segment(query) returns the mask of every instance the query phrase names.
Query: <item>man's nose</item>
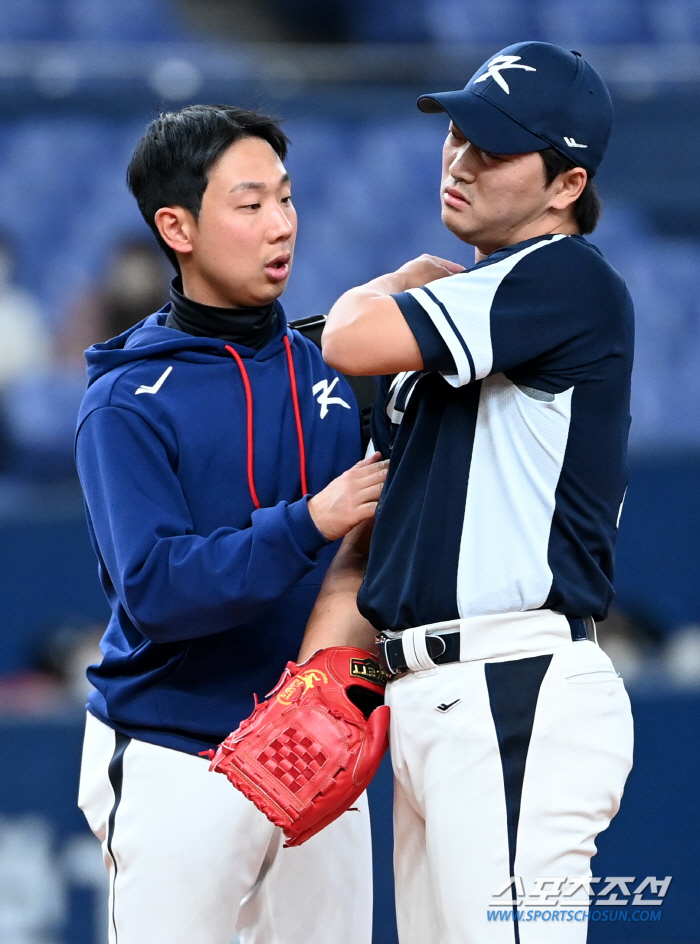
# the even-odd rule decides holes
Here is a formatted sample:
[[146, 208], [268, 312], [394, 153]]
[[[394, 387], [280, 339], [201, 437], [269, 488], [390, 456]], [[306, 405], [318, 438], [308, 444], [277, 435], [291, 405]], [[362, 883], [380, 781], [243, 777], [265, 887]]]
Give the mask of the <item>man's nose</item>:
[[457, 151], [448, 169], [451, 176], [456, 180], [474, 181], [475, 151], [470, 142], [465, 142]]
[[273, 211], [270, 230], [274, 240], [289, 239], [294, 234], [296, 227], [293, 215], [286, 213], [284, 207], [277, 205]]

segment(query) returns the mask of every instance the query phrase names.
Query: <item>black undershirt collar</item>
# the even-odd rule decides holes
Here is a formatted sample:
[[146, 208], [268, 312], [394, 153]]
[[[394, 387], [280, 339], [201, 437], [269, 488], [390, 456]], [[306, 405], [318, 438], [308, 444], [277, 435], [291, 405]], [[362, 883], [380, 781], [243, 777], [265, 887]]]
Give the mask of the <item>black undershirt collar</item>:
[[274, 303], [259, 307], [229, 308], [210, 306], [196, 302], [183, 295], [181, 278], [177, 277], [171, 283], [170, 291], [171, 309], [167, 317], [166, 326], [197, 337], [209, 337], [246, 346], [255, 350], [261, 350], [273, 336], [277, 328], [278, 319]]

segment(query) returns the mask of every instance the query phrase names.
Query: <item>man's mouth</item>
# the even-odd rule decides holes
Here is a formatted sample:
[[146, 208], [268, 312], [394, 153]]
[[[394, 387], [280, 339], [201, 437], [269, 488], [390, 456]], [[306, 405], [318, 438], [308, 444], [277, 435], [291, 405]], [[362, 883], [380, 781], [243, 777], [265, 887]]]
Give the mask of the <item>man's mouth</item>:
[[448, 186], [444, 188], [443, 195], [443, 201], [448, 206], [457, 209], [462, 209], [471, 204], [456, 188]]
[[267, 276], [273, 281], [280, 282], [288, 278], [290, 271], [291, 253], [282, 253], [269, 262], [264, 266], [264, 270]]

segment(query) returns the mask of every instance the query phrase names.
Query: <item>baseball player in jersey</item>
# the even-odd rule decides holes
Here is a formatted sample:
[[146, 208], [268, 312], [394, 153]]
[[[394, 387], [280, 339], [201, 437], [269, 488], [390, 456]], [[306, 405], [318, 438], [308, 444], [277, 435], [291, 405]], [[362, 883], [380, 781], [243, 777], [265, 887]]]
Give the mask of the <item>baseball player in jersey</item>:
[[265, 116], [231, 107], [192, 106], [154, 120], [136, 149], [129, 168], [129, 183], [146, 221], [178, 271], [167, 306], [124, 334], [87, 352], [89, 383], [78, 422], [77, 462], [86, 499], [89, 527], [112, 617], [102, 643], [103, 661], [88, 672], [95, 689], [89, 699], [79, 803], [102, 846], [110, 877], [109, 941], [118, 944], [230, 944], [236, 931], [242, 942], [305, 944], [369, 943], [371, 935], [371, 854], [366, 800], [300, 849], [282, 849], [281, 832], [223, 778], [211, 774], [201, 752], [214, 747], [251, 711], [254, 693], [269, 692], [298, 649], [311, 608], [340, 536], [373, 514], [385, 472], [382, 462], [361, 459], [359, 418], [348, 383], [324, 363], [316, 345], [288, 326], [279, 300], [289, 277], [297, 227], [289, 180], [283, 164], [287, 141], [277, 124]]
[[[603, 619], [613, 594], [612, 569], [618, 517], [625, 489], [634, 311], [625, 284], [584, 236], [594, 228], [600, 208], [590, 180], [604, 155], [611, 124], [611, 102], [603, 81], [580, 55], [549, 44], [529, 42], [510, 46], [484, 64], [464, 89], [420, 98], [422, 112], [446, 112], [451, 120], [444, 147], [441, 196], [443, 223], [461, 239], [477, 248], [477, 264], [469, 269], [427, 255], [342, 296], [330, 312], [323, 345], [326, 361], [344, 372], [385, 376], [373, 417], [373, 442], [391, 462], [355, 610], [348, 589], [362, 581], [360, 557], [349, 542], [329, 572], [302, 651], [353, 641], [367, 646], [375, 629], [390, 679], [387, 688], [396, 789], [395, 819], [397, 912], [401, 944], [580, 942], [585, 940], [590, 864], [596, 836], [616, 814], [632, 759], [632, 720], [623, 682], [596, 643], [594, 621]], [[547, 920], [522, 920], [522, 909], [548, 910]], [[504, 909], [507, 920], [488, 921], [488, 906]]]

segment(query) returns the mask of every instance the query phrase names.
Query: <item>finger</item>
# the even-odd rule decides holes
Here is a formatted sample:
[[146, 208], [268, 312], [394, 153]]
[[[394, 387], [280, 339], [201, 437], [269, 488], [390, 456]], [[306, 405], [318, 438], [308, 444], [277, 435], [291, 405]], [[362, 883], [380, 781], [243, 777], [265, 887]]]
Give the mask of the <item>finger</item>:
[[388, 471], [388, 463], [381, 462], [367, 468], [356, 470], [351, 470], [352, 474], [349, 477], [348, 486], [352, 489], [367, 487], [366, 486], [373, 481], [382, 481], [387, 477]]
[[434, 281], [440, 280], [455, 274], [457, 274], [450, 271], [443, 267], [438, 268], [433, 270], [430, 274], [430, 276], [425, 279], [425, 284], [430, 284]]
[[465, 267], [458, 263], [435, 256], [432, 257], [434, 262], [454, 274], [459, 272], [466, 271]]
[[384, 482], [378, 483], [359, 491], [356, 497], [357, 505], [361, 505], [367, 502], [378, 501], [384, 488]]
[[351, 500], [355, 503], [362, 500], [362, 496], [370, 489], [383, 488], [386, 482], [386, 475], [382, 473], [378, 475], [370, 477], [366, 477], [360, 482], [358, 482], [353, 490], [354, 496]]
[[378, 504], [375, 500], [374, 502], [369, 502], [364, 504], [357, 509], [358, 515], [358, 522], [374, 517]]
[[[365, 458], [357, 462], [352, 468], [355, 469], [370, 466], [382, 461], [382, 455], [380, 451], [375, 451], [372, 455]], [[388, 460], [383, 460], [386, 461], [388, 464]]]
[[389, 460], [383, 460], [373, 465], [357, 471], [353, 477], [358, 483], [367, 484], [368, 481], [373, 479], [382, 480], [387, 476], [389, 468]]

